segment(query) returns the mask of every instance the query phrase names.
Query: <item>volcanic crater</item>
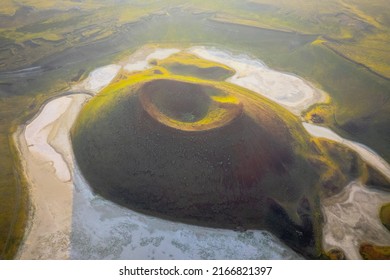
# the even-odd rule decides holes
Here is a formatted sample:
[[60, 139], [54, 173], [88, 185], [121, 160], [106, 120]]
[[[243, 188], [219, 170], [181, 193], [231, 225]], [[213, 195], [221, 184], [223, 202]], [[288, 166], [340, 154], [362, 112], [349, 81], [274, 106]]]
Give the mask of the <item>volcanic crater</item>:
[[149, 115], [156, 120], [168, 126], [179, 130], [188, 131], [199, 131], [212, 129], [229, 124], [242, 113], [242, 105], [237, 98], [227, 93], [221, 88], [207, 85], [203, 85], [167, 79], [160, 79], [149, 82], [142, 85], [139, 90], [139, 96], [142, 106]]
[[80, 169], [94, 191], [109, 200], [136, 211], [172, 220], [212, 227], [235, 229], [267, 229], [298, 251], [307, 256], [319, 256], [320, 249], [321, 230], [320, 226], [319, 193], [324, 167], [329, 163], [322, 161], [317, 148], [296, 117], [282, 107], [251, 91], [224, 81], [212, 81], [194, 77], [174, 75], [162, 70], [160, 75], [151, 75], [156, 69], [132, 75], [123, 75], [84, 106], [71, 132], [74, 153]]

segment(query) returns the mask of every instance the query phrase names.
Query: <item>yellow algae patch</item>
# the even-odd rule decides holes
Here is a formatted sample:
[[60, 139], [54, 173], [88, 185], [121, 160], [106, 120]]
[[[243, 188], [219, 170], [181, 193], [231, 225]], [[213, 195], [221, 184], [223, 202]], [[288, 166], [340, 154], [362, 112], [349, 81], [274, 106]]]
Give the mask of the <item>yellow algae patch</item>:
[[380, 218], [383, 225], [390, 231], [390, 203], [387, 204], [382, 206], [380, 212]]
[[332, 104], [326, 103], [328, 104], [321, 104], [315, 105], [308, 110], [308, 111], [304, 113], [304, 120], [307, 122], [318, 124], [329, 124], [333, 122], [334, 118], [335, 110], [335, 106]]
[[374, 260], [390, 260], [390, 246], [378, 246], [370, 244], [365, 243], [360, 246], [360, 250], [359, 251], [363, 258], [363, 259]]
[[151, 61], [152, 64], [157, 64], [164, 67], [168, 70], [174, 74], [178, 74], [186, 76], [193, 76], [204, 79], [219, 80], [224, 80], [231, 76], [235, 74], [235, 71], [231, 68], [223, 64], [217, 62], [213, 62], [208, 60], [202, 59], [192, 54], [182, 52], [171, 56], [161, 61]]
[[318, 38], [314, 41], [310, 44], [312, 45], [322, 45], [322, 44], [327, 42], [326, 40], [321, 37]]
[[239, 102], [239, 100], [233, 96], [229, 95], [224, 95], [226, 96], [211, 96], [212, 100], [213, 100], [219, 103], [227, 103], [238, 104]]

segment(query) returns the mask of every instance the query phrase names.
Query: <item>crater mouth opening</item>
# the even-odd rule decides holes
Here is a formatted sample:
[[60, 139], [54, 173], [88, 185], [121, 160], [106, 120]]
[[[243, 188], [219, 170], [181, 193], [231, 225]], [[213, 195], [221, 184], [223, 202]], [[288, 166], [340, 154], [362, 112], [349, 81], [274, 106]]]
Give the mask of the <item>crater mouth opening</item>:
[[169, 79], [157, 79], [143, 84], [139, 89], [139, 98], [144, 109], [152, 118], [165, 125], [173, 128], [185, 131], [197, 131], [213, 129], [228, 124], [242, 113], [242, 105], [239, 100], [220, 88], [208, 84], [194, 83]]
[[148, 96], [150, 100], [161, 113], [175, 120], [182, 122], [192, 123], [200, 120], [206, 116], [210, 106], [211, 101], [210, 97], [205, 94], [202, 86], [195, 84], [166, 80], [161, 80], [158, 82], [146, 84], [143, 90], [143, 94]]

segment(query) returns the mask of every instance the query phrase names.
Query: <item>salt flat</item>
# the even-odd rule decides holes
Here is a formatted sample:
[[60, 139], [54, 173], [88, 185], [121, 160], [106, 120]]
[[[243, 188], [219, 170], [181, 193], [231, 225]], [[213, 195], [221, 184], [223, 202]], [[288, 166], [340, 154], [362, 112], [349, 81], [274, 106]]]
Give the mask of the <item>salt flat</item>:
[[119, 72], [122, 66], [114, 64], [101, 67], [92, 71], [86, 79], [82, 82], [73, 87], [73, 91], [82, 91], [89, 92], [95, 94], [99, 92], [111, 82]]
[[[64, 134], [64, 129], [68, 132], [76, 116], [74, 112], [81, 109], [82, 105], [91, 96], [84, 94], [75, 94], [57, 98], [48, 102], [33, 120], [26, 126], [19, 129], [14, 136], [22, 161], [23, 168], [28, 181], [31, 205], [29, 211], [29, 218], [25, 237], [17, 256], [22, 259], [64, 259], [69, 258], [70, 239], [73, 203], [73, 186], [71, 173], [72, 167], [67, 160], [69, 156], [56, 149], [64, 144], [71, 150], [68, 143], [64, 138], [69, 139], [68, 134]], [[58, 145], [49, 144], [52, 142]]]
[[323, 230], [323, 245], [325, 250], [329, 250], [333, 248], [341, 248], [344, 252], [347, 259], [361, 259], [358, 246], [362, 243], [371, 243], [380, 246], [389, 246], [390, 242], [390, 233], [381, 222], [379, 216], [378, 212], [381, 206], [390, 201], [390, 193], [369, 188], [359, 182], [352, 182], [339, 194], [322, 201], [322, 209], [325, 219]]

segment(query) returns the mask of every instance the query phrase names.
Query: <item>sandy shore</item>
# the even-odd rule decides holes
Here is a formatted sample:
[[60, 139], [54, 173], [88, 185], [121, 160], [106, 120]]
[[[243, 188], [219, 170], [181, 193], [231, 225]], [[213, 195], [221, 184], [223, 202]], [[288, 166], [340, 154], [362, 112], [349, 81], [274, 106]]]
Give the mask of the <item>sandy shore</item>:
[[111, 64], [103, 67], [98, 68], [91, 72], [87, 78], [83, 81], [81, 83], [77, 84], [72, 87], [72, 91], [79, 91], [88, 92], [92, 94], [96, 94], [99, 92], [113, 80], [122, 68], [120, 65], [115, 64]]
[[223, 51], [214, 48], [198, 47], [192, 47], [188, 51], [202, 58], [224, 64], [236, 70], [236, 74], [227, 80], [232, 83], [243, 87], [258, 93], [272, 100], [281, 105], [296, 115], [300, 116], [302, 112], [313, 104], [323, 102], [327, 100], [327, 95], [322, 91], [312, 86], [306, 81], [294, 75], [280, 72], [268, 68], [262, 61], [251, 58], [245, 55], [233, 55]]
[[[36, 118], [23, 128], [17, 131], [15, 138], [23, 163], [23, 169], [30, 185], [29, 190], [30, 194], [31, 206], [25, 240], [19, 250], [18, 257], [22, 259], [69, 259], [70, 238], [73, 202], [73, 185], [71, 181], [71, 166], [55, 148], [62, 145], [67, 134], [63, 135], [63, 130], [69, 130], [75, 118], [74, 110], [79, 110], [83, 104], [90, 96], [85, 94], [74, 94], [54, 99], [46, 104]], [[50, 145], [51, 141], [60, 145]]]
[[43, 107], [43, 108], [39, 115], [29, 124], [25, 127], [24, 136], [29, 152], [38, 158], [51, 163], [55, 171], [56, 176], [63, 182], [70, 181], [71, 177], [69, 169], [59, 153], [49, 144], [49, 133], [53, 131], [53, 126], [60, 117], [63, 114], [68, 110], [72, 102], [72, 97], [66, 96], [68, 97], [63, 97], [53, 100]]

